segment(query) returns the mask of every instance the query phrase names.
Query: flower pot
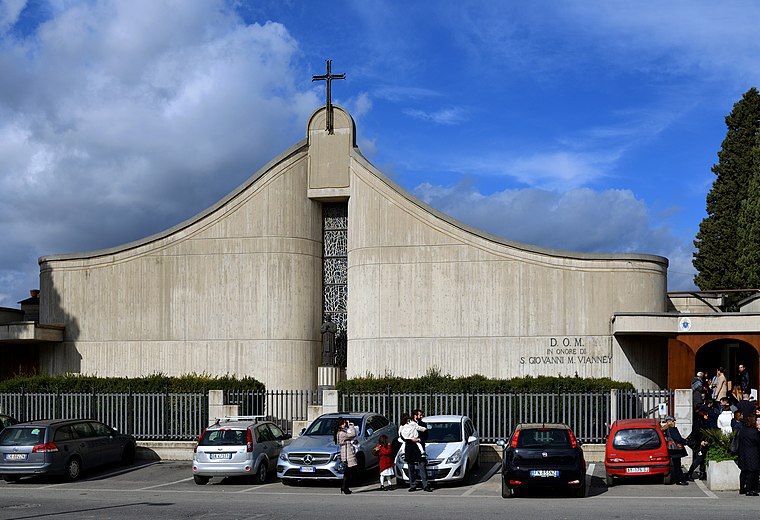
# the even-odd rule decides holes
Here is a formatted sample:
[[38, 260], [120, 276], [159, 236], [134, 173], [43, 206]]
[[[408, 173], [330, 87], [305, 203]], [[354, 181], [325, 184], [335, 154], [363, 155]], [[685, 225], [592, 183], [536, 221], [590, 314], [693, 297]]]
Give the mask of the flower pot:
[[707, 468], [707, 486], [710, 490], [717, 491], [737, 491], [739, 488], [739, 479], [740, 471], [735, 461], [729, 460], [720, 462], [712, 461], [708, 461]]

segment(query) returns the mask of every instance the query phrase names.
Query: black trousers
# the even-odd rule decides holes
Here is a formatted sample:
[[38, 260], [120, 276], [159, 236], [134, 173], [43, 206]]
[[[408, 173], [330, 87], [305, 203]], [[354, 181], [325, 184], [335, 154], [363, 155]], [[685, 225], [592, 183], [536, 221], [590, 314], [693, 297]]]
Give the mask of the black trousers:
[[693, 453], [693, 460], [686, 475], [693, 478], [693, 473], [695, 469], [699, 468], [700, 472], [700, 477], [703, 477], [705, 473], [705, 469], [706, 449], [703, 449]]
[[341, 489], [345, 491], [350, 489], [350, 485], [353, 483], [356, 466], [352, 467], [347, 466], [344, 471]]
[[751, 492], [758, 492], [758, 479], [760, 476], [760, 471], [752, 471], [740, 470], [740, 491]]
[[681, 457], [676, 458], [671, 458], [673, 475], [673, 479], [674, 483], [683, 482], [686, 480], [684, 476], [683, 471], [681, 467]]

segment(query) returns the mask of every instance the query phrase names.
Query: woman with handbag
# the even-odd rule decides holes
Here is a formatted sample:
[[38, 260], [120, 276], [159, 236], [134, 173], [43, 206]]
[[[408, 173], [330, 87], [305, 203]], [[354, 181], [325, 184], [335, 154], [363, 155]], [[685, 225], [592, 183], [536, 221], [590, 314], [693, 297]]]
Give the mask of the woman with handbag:
[[672, 416], [667, 416], [664, 421], [663, 428], [668, 446], [668, 450], [671, 461], [674, 482], [678, 485], [689, 485], [685, 477], [681, 465], [681, 460], [687, 453], [685, 447], [687, 441], [683, 438], [675, 424], [675, 418]]
[[353, 475], [357, 462], [352, 445], [352, 441], [356, 436], [356, 429], [350, 421], [341, 417], [337, 421], [334, 433], [334, 439], [336, 443], [340, 448], [341, 460], [343, 464], [343, 477], [341, 489], [341, 493], [348, 495], [352, 493], [349, 487], [353, 479]]

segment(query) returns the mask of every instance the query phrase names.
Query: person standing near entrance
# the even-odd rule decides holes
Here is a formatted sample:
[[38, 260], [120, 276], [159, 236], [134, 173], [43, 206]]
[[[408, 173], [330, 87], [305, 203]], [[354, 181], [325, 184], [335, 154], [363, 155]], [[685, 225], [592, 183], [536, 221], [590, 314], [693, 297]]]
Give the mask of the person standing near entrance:
[[713, 389], [713, 399], [719, 400], [727, 396], [727, 381], [725, 375], [725, 367], [721, 367], [717, 369], [715, 379], [715, 385]]
[[739, 399], [745, 395], [750, 395], [750, 375], [746, 369], [745, 364], [740, 364], [738, 368], [738, 385], [742, 396], [739, 397]]
[[739, 447], [737, 464], [740, 469], [740, 494], [746, 493], [747, 496], [758, 496], [758, 478], [760, 474], [760, 432], [758, 432], [756, 422], [756, 416], [752, 415], [744, 418], [744, 427], [739, 430], [737, 434]]

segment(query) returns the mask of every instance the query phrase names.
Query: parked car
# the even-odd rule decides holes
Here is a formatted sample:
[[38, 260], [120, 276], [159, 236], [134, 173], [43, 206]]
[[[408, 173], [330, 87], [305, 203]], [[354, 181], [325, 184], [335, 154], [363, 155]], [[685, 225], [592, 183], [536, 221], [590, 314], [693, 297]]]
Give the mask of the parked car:
[[672, 483], [672, 477], [671, 464], [664, 435], [659, 423], [654, 419], [626, 419], [615, 421], [612, 426], [605, 446], [605, 460], [606, 484], [610, 487], [616, 484], [617, 479], [625, 477], [660, 476], [666, 484]]
[[378, 442], [380, 436], [386, 434], [390, 440], [397, 436], [396, 426], [390, 423], [386, 417], [376, 413], [365, 412], [363, 413], [334, 413], [321, 415], [305, 429], [289, 446], [282, 450], [277, 465], [277, 476], [286, 484], [306, 479], [343, 479], [343, 474], [340, 465], [340, 451], [334, 440], [333, 433], [339, 417], [347, 418], [359, 428], [356, 456], [360, 471], [378, 466], [378, 457], [372, 454], [372, 449]]
[[[439, 482], [461, 481], [468, 477], [471, 470], [479, 465], [480, 441], [471, 419], [465, 416], [449, 415], [428, 416], [423, 419], [428, 426], [426, 447], [427, 465], [427, 480]], [[409, 482], [409, 470], [405, 460], [405, 447], [402, 445], [396, 458], [396, 475], [399, 480]]]
[[502, 498], [512, 498], [516, 492], [532, 488], [556, 490], [563, 488], [582, 498], [585, 494], [585, 482], [586, 464], [581, 445], [570, 428], [564, 424], [551, 424], [534, 423], [517, 425], [508, 444], [502, 439], [496, 443], [504, 448], [502, 467]]
[[265, 482], [269, 473], [274, 471], [276, 462], [283, 447], [291, 443], [291, 435], [285, 433], [274, 423], [255, 416], [236, 416], [220, 419], [202, 432], [194, 449], [193, 462], [193, 476], [196, 484], [204, 485], [213, 477], [253, 476], [259, 484]]
[[2, 431], [5, 427], [13, 425], [19, 423], [16, 419], [9, 415], [4, 414], [0, 414], [0, 432], [3, 432]]
[[92, 420], [76, 420], [43, 420], [21, 423], [6, 427], [0, 434], [0, 474], [6, 481], [14, 482], [23, 477], [38, 475], [62, 475], [68, 480], [77, 480], [85, 469], [117, 462], [130, 463], [134, 460], [136, 444], [135, 440], [131, 435], [121, 434], [105, 424]]

